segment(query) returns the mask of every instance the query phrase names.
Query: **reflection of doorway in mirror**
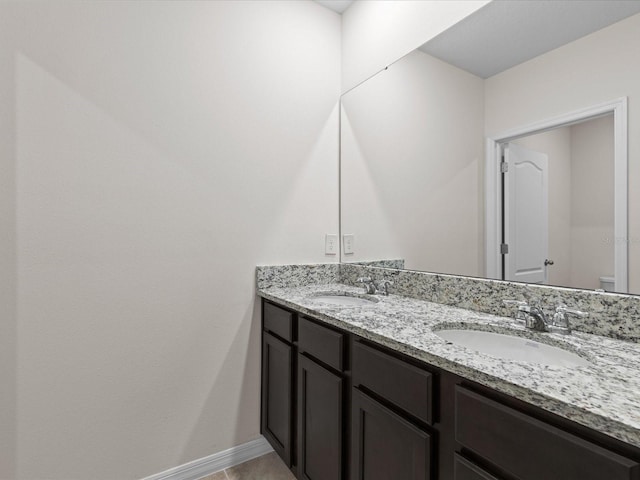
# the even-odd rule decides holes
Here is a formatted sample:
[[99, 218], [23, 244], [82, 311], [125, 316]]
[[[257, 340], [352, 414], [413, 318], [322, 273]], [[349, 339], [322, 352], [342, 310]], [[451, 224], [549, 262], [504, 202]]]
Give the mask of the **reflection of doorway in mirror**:
[[507, 280], [539, 284], [548, 284], [548, 263], [544, 265], [548, 255], [549, 233], [548, 210], [549, 154], [521, 146], [516, 142], [504, 145], [503, 188], [504, 192], [503, 201], [504, 206], [503, 225], [503, 244], [509, 247], [504, 249], [503, 258], [504, 269], [503, 278]]
[[[504, 255], [505, 279], [592, 289], [602, 288], [601, 279], [613, 276], [615, 268], [614, 247], [614, 129], [613, 114], [512, 140], [508, 147], [521, 159], [513, 158], [510, 163], [520, 163], [520, 167], [512, 168], [505, 174], [505, 242], [509, 244], [509, 253]], [[548, 157], [548, 212], [546, 228], [535, 226], [544, 215], [543, 204], [534, 198], [542, 191], [543, 174], [533, 166], [539, 154]]]

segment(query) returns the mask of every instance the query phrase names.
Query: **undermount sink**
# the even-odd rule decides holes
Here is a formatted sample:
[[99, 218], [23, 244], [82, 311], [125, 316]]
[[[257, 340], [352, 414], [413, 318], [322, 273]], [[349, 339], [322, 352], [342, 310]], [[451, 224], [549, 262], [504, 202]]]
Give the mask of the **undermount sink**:
[[575, 353], [556, 347], [535, 341], [528, 338], [512, 335], [476, 330], [444, 329], [446, 330], [434, 331], [435, 335], [449, 342], [462, 346], [466, 348], [507, 360], [513, 360], [545, 365], [566, 367], [575, 366], [586, 366], [591, 363]]
[[370, 298], [363, 295], [359, 295], [346, 292], [324, 292], [313, 295], [308, 298], [316, 302], [319, 302], [327, 304], [343, 306], [362, 306], [371, 305], [377, 303], [378, 299], [372, 296]]

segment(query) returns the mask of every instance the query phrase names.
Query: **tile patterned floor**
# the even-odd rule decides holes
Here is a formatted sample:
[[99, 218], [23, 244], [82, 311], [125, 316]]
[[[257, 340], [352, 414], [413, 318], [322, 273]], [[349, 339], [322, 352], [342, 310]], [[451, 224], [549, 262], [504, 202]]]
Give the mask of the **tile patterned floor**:
[[205, 477], [199, 480], [296, 480], [291, 472], [280, 459], [274, 451], [270, 453], [217, 473]]

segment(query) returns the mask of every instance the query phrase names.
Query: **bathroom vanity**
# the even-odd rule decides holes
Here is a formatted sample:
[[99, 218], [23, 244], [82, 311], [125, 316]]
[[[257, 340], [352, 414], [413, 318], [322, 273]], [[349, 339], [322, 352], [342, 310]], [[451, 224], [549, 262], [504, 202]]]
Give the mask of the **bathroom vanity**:
[[[613, 5], [595, 2], [492, 2], [429, 41], [347, 91], [340, 99], [340, 232], [349, 235], [349, 248], [340, 252], [341, 264], [258, 267], [257, 290], [262, 299], [262, 433], [300, 480], [640, 480], [640, 296], [593, 291], [599, 287], [638, 294], [638, 244], [633, 238], [636, 205], [628, 199], [628, 168], [638, 164], [630, 133], [637, 120], [631, 99], [637, 97], [637, 74], [622, 51], [637, 44], [640, 6], [627, 1], [619, 17], [607, 19]], [[511, 38], [539, 37], [539, 25], [556, 23], [563, 38], [569, 24], [590, 16], [603, 22], [598, 29], [575, 36], [572, 43], [530, 55], [531, 41], [520, 53]], [[533, 329], [554, 331], [539, 334], [514, 321], [517, 308]], [[390, 296], [374, 295], [379, 286], [391, 283]], [[357, 278], [376, 278], [376, 289], [367, 281], [358, 288]], [[563, 324], [565, 312], [578, 316]], [[548, 287], [548, 283], [582, 288]]]
[[[637, 400], [640, 389], [640, 344], [578, 332], [568, 336], [532, 333], [513, 323], [513, 319], [456, 308], [413, 298], [390, 295], [348, 306], [316, 300], [321, 295], [338, 292], [355, 298], [366, 297], [357, 287], [341, 284], [315, 284], [292, 287], [261, 288], [262, 306], [262, 433], [299, 480], [377, 480], [453, 480], [489, 479], [508, 480], [640, 480], [640, 407]], [[438, 330], [455, 328], [506, 332], [566, 349], [587, 360], [588, 365], [554, 366], [500, 359], [447, 342], [436, 335]]]

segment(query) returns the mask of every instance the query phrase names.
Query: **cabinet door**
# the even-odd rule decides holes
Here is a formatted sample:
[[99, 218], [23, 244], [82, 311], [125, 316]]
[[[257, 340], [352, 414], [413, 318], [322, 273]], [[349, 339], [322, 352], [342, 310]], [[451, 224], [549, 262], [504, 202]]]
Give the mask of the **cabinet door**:
[[457, 454], [454, 454], [454, 480], [498, 480], [496, 477], [486, 472], [476, 465]]
[[343, 427], [343, 379], [317, 364], [312, 360], [302, 355], [298, 355], [298, 450], [299, 478], [306, 480], [341, 480], [343, 476], [343, 445], [342, 441]]
[[287, 466], [291, 466], [292, 424], [293, 417], [292, 408], [293, 351], [292, 347], [269, 334], [263, 333], [262, 366], [261, 430], [263, 434]]
[[352, 406], [352, 480], [430, 480], [431, 464], [431, 440], [427, 433], [375, 401], [357, 389], [353, 389]]

